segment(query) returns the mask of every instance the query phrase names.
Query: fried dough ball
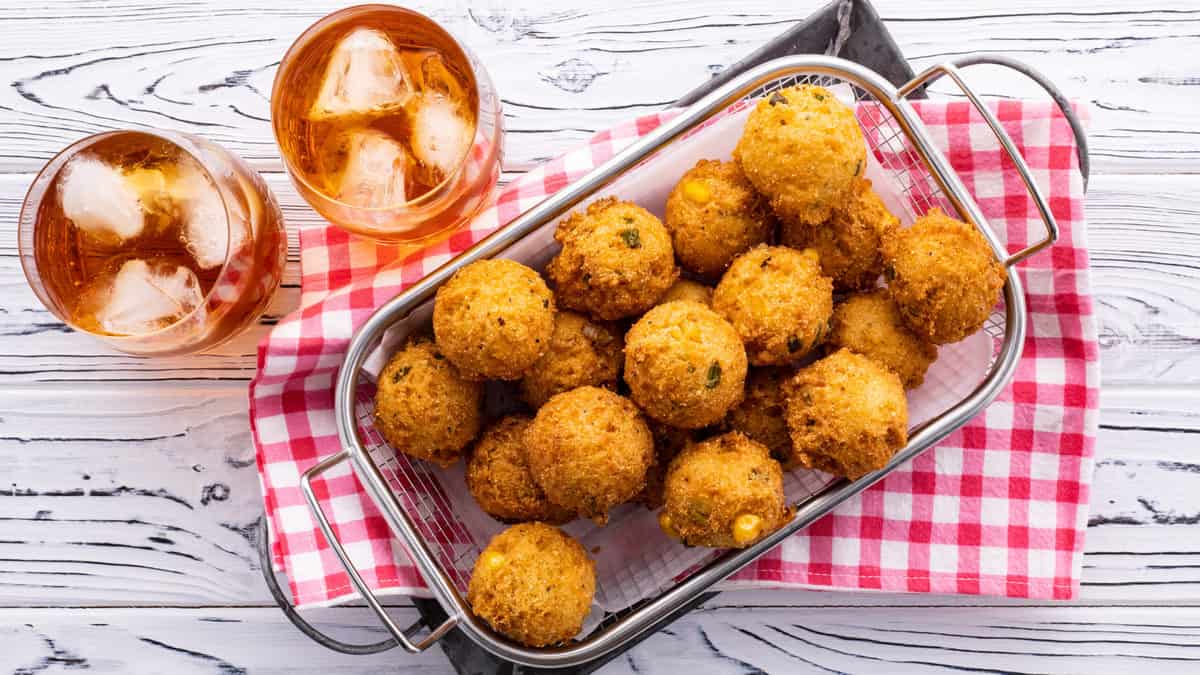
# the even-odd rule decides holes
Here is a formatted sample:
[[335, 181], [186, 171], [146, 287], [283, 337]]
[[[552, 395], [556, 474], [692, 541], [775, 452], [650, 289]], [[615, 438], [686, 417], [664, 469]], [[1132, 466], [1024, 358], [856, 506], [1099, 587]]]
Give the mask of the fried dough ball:
[[714, 292], [713, 308], [734, 326], [744, 343], [750, 363], [754, 365], [785, 365], [802, 357], [824, 340], [832, 310], [832, 281], [822, 274], [816, 254], [779, 246], [761, 246], [738, 256], [722, 278]]
[[784, 222], [781, 227], [781, 243], [797, 249], [811, 248], [818, 252], [823, 273], [833, 279], [835, 290], [844, 291], [868, 289], [874, 286], [882, 271], [882, 256], [880, 250], [882, 239], [899, 227], [899, 221], [887, 208], [867, 179], [855, 179], [852, 198], [835, 208], [830, 218], [823, 223], [814, 225], [793, 221]]
[[648, 471], [645, 488], [633, 500], [652, 510], [661, 507], [663, 503], [663, 489], [666, 473], [672, 459], [682, 451], [693, 438], [693, 431], [670, 426], [649, 418], [648, 424], [654, 440], [655, 452], [655, 461]]
[[741, 433], [767, 447], [772, 457], [785, 462], [791, 455], [791, 439], [786, 420], [786, 390], [793, 371], [787, 368], [767, 367], [751, 368], [747, 381], [745, 399], [730, 411], [725, 420], [724, 427]]
[[743, 548], [752, 544], [784, 524], [789, 515], [784, 496], [782, 471], [765, 446], [737, 432], [731, 432], [687, 447], [672, 461], [666, 477], [664, 492], [664, 506], [659, 518], [660, 527], [670, 536], [692, 546]]
[[512, 380], [520, 378], [547, 350], [554, 327], [555, 306], [552, 293], [537, 272], [515, 261], [503, 259], [488, 259], [472, 263], [458, 270], [437, 292], [433, 315], [433, 326], [437, 341], [446, 355], [468, 378]]
[[515, 522], [535, 520], [562, 524], [573, 519], [574, 513], [550, 502], [531, 476], [527, 463], [524, 434], [533, 419], [525, 415], [511, 415], [500, 420], [486, 430], [475, 445], [468, 461], [465, 476], [468, 489], [482, 509], [491, 516], [503, 522]]
[[671, 192], [666, 202], [664, 222], [671, 235], [675, 253], [682, 267], [703, 277], [717, 277], [724, 271], [735, 256], [752, 247], [766, 242], [774, 231], [775, 220], [766, 201], [756, 192], [736, 163], [701, 159], [693, 168], [686, 172]]
[[635, 315], [653, 306], [678, 277], [670, 235], [658, 218], [636, 204], [610, 197], [591, 203], [584, 213], [574, 213], [559, 224], [554, 237], [563, 248], [547, 266], [547, 275], [555, 283], [559, 300], [564, 307], [587, 313], [602, 320], [614, 320]]
[[907, 443], [907, 403], [903, 387], [896, 373], [864, 356], [842, 349], [800, 370], [792, 382], [787, 400], [787, 418], [793, 444], [791, 463], [853, 479], [884, 467], [896, 451]]
[[523, 399], [533, 408], [538, 408], [554, 395], [584, 385], [593, 385], [612, 389], [616, 388], [622, 356], [623, 338], [611, 325], [594, 322], [579, 314], [568, 311], [559, 311], [555, 317], [554, 328], [548, 350], [527, 372], [520, 385]]
[[529, 467], [533, 478], [552, 502], [601, 524], [606, 523], [608, 509], [634, 498], [644, 487], [648, 468], [654, 460], [654, 444], [651, 433], [637, 408], [628, 400], [608, 390], [590, 386], [583, 386], [554, 396], [542, 406], [524, 436]]
[[748, 118], [733, 155], [752, 185], [769, 199], [772, 208], [781, 219], [816, 225], [829, 219], [833, 208], [849, 199], [855, 178], [862, 175], [866, 160], [866, 143], [853, 111], [826, 89], [811, 85], [802, 85], [775, 92], [760, 100]]
[[878, 289], [872, 292], [852, 295], [834, 308], [832, 330], [826, 348], [845, 348], [868, 357], [897, 373], [906, 389], [918, 388], [923, 382], [926, 371], [937, 357], [937, 347], [905, 326], [897, 306], [886, 289]]
[[411, 342], [394, 354], [379, 376], [375, 397], [375, 414], [376, 426], [385, 439], [393, 448], [410, 456], [434, 462], [444, 467], [454, 464], [463, 450], [479, 432], [483, 390], [480, 383], [467, 380], [434, 343], [426, 340]]
[[706, 306], [711, 306], [713, 289], [710, 287], [695, 281], [681, 278], [674, 283], [659, 300], [657, 304], [664, 304], [675, 301], [688, 300], [696, 302]]
[[669, 425], [686, 429], [700, 428], [717, 422], [742, 399], [747, 366], [746, 354], [736, 330], [730, 323], [708, 307], [692, 301], [678, 301], [657, 306], [645, 314], [627, 333], [624, 370], [633, 400], [652, 418]]
[[569, 640], [579, 633], [591, 606], [595, 590], [595, 565], [580, 543], [552, 525], [536, 522], [514, 525], [492, 539], [476, 561], [469, 584], [467, 598], [473, 612], [497, 631], [520, 643], [534, 647], [541, 647]]
[[889, 289], [907, 325], [915, 332], [936, 344], [945, 344], [959, 341], [978, 331], [984, 324], [999, 299], [1005, 278], [1004, 269], [983, 236], [975, 227], [950, 217], [936, 207], [907, 229], [900, 230], [884, 241], [884, 273]]

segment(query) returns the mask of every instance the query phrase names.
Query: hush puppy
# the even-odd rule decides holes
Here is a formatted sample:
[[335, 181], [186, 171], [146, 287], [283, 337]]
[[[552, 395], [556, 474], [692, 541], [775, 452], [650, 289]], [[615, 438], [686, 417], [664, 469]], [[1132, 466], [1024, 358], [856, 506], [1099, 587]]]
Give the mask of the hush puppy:
[[936, 344], [945, 344], [959, 341], [978, 331], [984, 324], [999, 299], [1005, 278], [1004, 269], [981, 233], [973, 226], [948, 216], [936, 207], [907, 229], [900, 230], [884, 241], [884, 274], [890, 292], [906, 324], [915, 332]]
[[886, 207], [867, 179], [855, 179], [852, 197], [844, 204], [836, 207], [828, 221], [815, 225], [793, 221], [784, 222], [781, 227], [781, 243], [797, 249], [811, 248], [818, 253], [823, 273], [833, 279], [835, 290], [844, 291], [868, 289], [874, 286], [882, 271], [881, 240], [899, 227], [899, 221]]
[[554, 526], [536, 522], [515, 525], [495, 536], [476, 561], [469, 584], [467, 598], [473, 612], [499, 632], [525, 645], [540, 647], [567, 641], [579, 633], [589, 612], [595, 590], [595, 564], [588, 556], [583, 546]]
[[514, 380], [519, 378], [547, 351], [554, 328], [555, 307], [552, 293], [537, 272], [515, 261], [503, 259], [488, 259], [472, 263], [457, 271], [437, 292], [433, 315], [433, 328], [438, 343], [446, 355], [467, 378], [480, 380], [487, 379]]
[[517, 522], [535, 520], [556, 523], [564, 523], [572, 519], [574, 514], [550, 502], [534, 481], [529, 471], [524, 440], [524, 434], [533, 418], [523, 415], [511, 415], [500, 420], [486, 430], [475, 445], [468, 461], [465, 476], [468, 489], [482, 509], [491, 516], [503, 522]]
[[554, 396], [541, 407], [524, 435], [530, 474], [553, 503], [602, 524], [606, 522], [609, 509], [633, 498], [644, 486], [648, 469], [654, 460], [654, 443], [651, 433], [637, 408], [628, 400], [608, 390], [590, 386], [583, 386]]
[[898, 449], [907, 444], [907, 400], [898, 375], [867, 357], [842, 349], [800, 370], [791, 383], [787, 404], [787, 418], [793, 444], [792, 457], [789, 463], [819, 470], [852, 479], [884, 467]]
[[682, 451], [693, 438], [693, 431], [675, 428], [649, 418], [648, 424], [654, 440], [655, 450], [655, 460], [647, 473], [646, 486], [633, 500], [652, 510], [661, 507], [663, 503], [663, 489], [666, 473], [672, 459]]
[[850, 196], [854, 179], [862, 175], [866, 158], [866, 144], [853, 111], [826, 89], [811, 85], [800, 85], [772, 93], [760, 100], [748, 117], [741, 138], [732, 154], [753, 186], [768, 198], [775, 213], [782, 219], [801, 223], [816, 224], [828, 220], [834, 207], [846, 201]]
[[670, 287], [659, 300], [657, 304], [665, 304], [669, 302], [684, 300], [694, 301], [706, 306], [711, 306], [713, 289], [701, 283], [681, 278]]
[[906, 389], [918, 388], [923, 382], [927, 368], [937, 359], [937, 347], [905, 326], [897, 306], [885, 288], [870, 292], [852, 295], [834, 308], [831, 334], [827, 344], [829, 349], [845, 348], [868, 357], [897, 373]]
[[635, 323], [626, 336], [625, 379], [630, 388], [632, 398], [650, 417], [671, 426], [687, 429], [697, 429], [717, 422], [742, 399], [747, 366], [746, 354], [737, 332], [731, 324], [711, 309], [692, 301], [677, 301], [654, 307]]
[[665, 480], [663, 509], [659, 517], [660, 526], [666, 534], [691, 546], [742, 548], [752, 544], [784, 524], [789, 515], [784, 496], [782, 471], [778, 462], [771, 458], [766, 447], [737, 432], [731, 432], [687, 447], [672, 461]]
[[759, 367], [751, 369], [747, 379], [745, 399], [729, 412], [724, 422], [725, 429], [739, 432], [767, 447], [772, 457], [785, 462], [791, 455], [791, 439], [786, 420], [786, 390], [793, 373], [789, 368]]
[[733, 325], [744, 343], [750, 363], [754, 365], [785, 365], [802, 357], [823, 341], [833, 307], [833, 283], [822, 272], [816, 254], [779, 246], [762, 246], [744, 253], [735, 260], [714, 291], [713, 308]]
[[553, 333], [547, 351], [526, 373], [520, 384], [522, 396], [531, 407], [538, 408], [554, 395], [580, 386], [591, 385], [612, 389], [616, 388], [622, 356], [623, 338], [611, 325], [594, 322], [579, 314], [568, 311], [559, 311], [555, 317]]
[[479, 432], [483, 389], [480, 383], [465, 379], [434, 343], [425, 340], [411, 342], [394, 354], [379, 376], [375, 397], [375, 426], [394, 449], [416, 458], [430, 461], [445, 467], [455, 463], [463, 450]]
[[769, 239], [775, 227], [775, 220], [766, 201], [757, 193], [736, 163], [701, 159], [693, 168], [686, 172], [671, 192], [666, 202], [664, 222], [671, 235], [675, 253], [682, 267], [701, 276], [713, 278], [720, 275], [736, 255]]
[[658, 218], [636, 204], [610, 197], [591, 203], [584, 213], [575, 212], [559, 224], [554, 237], [563, 247], [545, 270], [555, 285], [559, 300], [564, 307], [586, 313], [603, 320], [614, 320], [638, 314], [653, 306], [678, 277], [670, 235]]

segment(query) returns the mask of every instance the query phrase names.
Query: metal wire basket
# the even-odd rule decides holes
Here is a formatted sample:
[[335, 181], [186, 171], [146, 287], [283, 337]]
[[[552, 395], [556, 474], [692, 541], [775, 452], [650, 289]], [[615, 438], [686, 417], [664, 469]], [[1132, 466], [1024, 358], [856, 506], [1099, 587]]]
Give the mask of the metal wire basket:
[[[620, 648], [708, 589], [955, 430], [993, 400], [1012, 377], [1020, 356], [1026, 330], [1026, 300], [1013, 265], [1055, 241], [1058, 227], [1027, 166], [996, 118], [964, 83], [953, 63], [932, 67], [898, 88], [864, 66], [833, 57], [805, 55], [780, 58], [752, 69], [724, 84], [578, 181], [559, 191], [381, 307], [361, 328], [351, 344], [336, 383], [337, 424], [343, 451], [313, 466], [302, 478], [301, 487], [329, 544], [343, 564], [352, 583], [401, 646], [411, 652], [423, 651], [455, 626], [496, 656], [533, 667], [563, 667], [583, 663]], [[853, 481], [834, 479], [816, 482], [800, 502], [790, 523], [749, 548], [719, 553], [669, 588], [610, 615], [585, 637], [570, 644], [540, 649], [525, 647], [498, 634], [472, 613], [465, 599], [471, 567], [487, 541], [475, 541], [452, 508], [434, 467], [392, 450], [373, 427], [373, 405], [362, 367], [389, 328], [401, 321], [426, 317], [437, 289], [458, 269], [479, 259], [501, 255], [532, 233], [553, 225], [557, 219], [670, 144], [679, 141], [717, 115], [777, 89], [808, 82], [825, 86], [846, 85], [853, 90], [865, 136], [878, 161], [906, 193], [910, 220], [935, 206], [980, 228], [1007, 271], [1003, 302], [984, 327], [994, 344], [989, 366], [967, 396], [923, 425], [911, 430], [909, 443], [883, 469]], [[935, 147], [906, 97], [942, 75], [954, 81], [982, 115], [1017, 168], [1046, 226], [1046, 236], [1010, 255], [944, 157]], [[348, 460], [449, 617], [422, 637], [417, 626], [406, 631], [396, 624], [355, 569], [318, 502], [311, 483], [330, 467]]]

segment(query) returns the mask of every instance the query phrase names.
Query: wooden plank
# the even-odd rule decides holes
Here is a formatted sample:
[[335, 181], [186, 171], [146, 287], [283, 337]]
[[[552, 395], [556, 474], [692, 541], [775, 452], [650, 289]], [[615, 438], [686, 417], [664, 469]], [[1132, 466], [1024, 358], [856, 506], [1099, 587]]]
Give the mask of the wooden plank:
[[[31, 172], [65, 144], [88, 133], [134, 125], [177, 128], [204, 134], [269, 170], [280, 167], [269, 123], [269, 94], [275, 66], [292, 40], [317, 17], [342, 5], [334, 0], [251, 8], [234, 0], [220, 0], [199, 5], [129, 2], [111, 10], [102, 5], [10, 5], [0, 9], [0, 76], [13, 85], [0, 91], [0, 105], [8, 111], [0, 133], [0, 171]], [[616, 121], [663, 106], [824, 4], [824, 0], [784, 3], [773, 0], [748, 0], [733, 6], [718, 0], [648, 0], [611, 8], [595, 7], [585, 0], [551, 3], [510, 0], [469, 8], [463, 3], [414, 3], [457, 33], [486, 63], [505, 102], [509, 137], [508, 168], [520, 170], [564, 150]], [[921, 64], [971, 52], [1002, 52], [1025, 58], [1071, 94], [1094, 103], [1092, 134], [1097, 170], [1132, 172], [1195, 172], [1200, 142], [1191, 117], [1197, 101], [1187, 60], [1176, 58], [1197, 48], [1200, 17], [1191, 3], [1162, 1], [1132, 7], [1116, 0], [1011, 3], [1000, 10], [986, 0], [966, 0], [951, 5], [882, 0], [878, 7], [909, 57]], [[971, 76], [984, 92], [1026, 95], [1034, 90], [1008, 76], [984, 70]]]
[[[1200, 385], [1200, 233], [1200, 203], [1192, 175], [1097, 175], [1088, 197], [1088, 230], [1102, 359], [1102, 379], [1106, 385], [1152, 382], [1158, 385]], [[0, 175], [0, 382], [67, 382], [79, 380], [153, 381], [209, 378], [247, 380], [253, 375], [255, 348], [277, 318], [297, 307], [299, 278], [297, 235], [300, 228], [320, 226], [322, 220], [302, 201], [283, 174], [266, 176], [284, 208], [292, 247], [283, 287], [260, 326], [206, 355], [146, 360], [121, 355], [95, 340], [66, 330], [43, 308], [25, 282], [15, 250], [17, 213], [29, 175]]]
[[[951, 670], [1016, 673], [1047, 672], [1114, 673], [1149, 667], [1162, 674], [1196, 672], [1200, 639], [1197, 608], [1094, 608], [1065, 606], [1050, 608], [904, 608], [900, 607], [828, 608], [802, 614], [790, 608], [705, 607], [686, 616], [640, 644], [601, 671], [649, 673], [846, 672], [927, 673]], [[158, 672], [187, 673], [366, 673], [387, 672], [450, 673], [449, 664], [436, 646], [417, 656], [394, 650], [373, 656], [344, 656], [321, 648], [294, 630], [275, 609], [210, 608], [171, 610], [145, 609], [0, 610], [0, 635], [6, 648], [0, 652], [0, 669], [16, 673], [85, 669], [97, 673]], [[381, 632], [367, 610], [345, 608], [314, 611], [320, 627], [361, 642], [380, 640]], [[398, 619], [415, 618], [414, 610], [399, 610]]]
[[[260, 492], [247, 425], [244, 387], [237, 382], [99, 383], [74, 384], [68, 392], [59, 384], [30, 385], [0, 395], [0, 470], [5, 476], [0, 498], [0, 606], [111, 604], [259, 604], [271, 602], [258, 572], [251, 528], [261, 512]], [[1200, 519], [1194, 497], [1200, 490], [1200, 474], [1189, 439], [1200, 431], [1200, 390], [1155, 391], [1106, 389], [1082, 596], [1088, 602], [1200, 602], [1200, 550], [1192, 533]], [[861, 597], [838, 595], [837, 603], [866, 602]]]

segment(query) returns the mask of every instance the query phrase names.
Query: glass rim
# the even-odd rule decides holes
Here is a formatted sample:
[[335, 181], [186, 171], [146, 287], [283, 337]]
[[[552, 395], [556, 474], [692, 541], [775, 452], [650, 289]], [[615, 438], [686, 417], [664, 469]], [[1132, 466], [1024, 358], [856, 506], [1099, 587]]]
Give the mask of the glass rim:
[[[38, 172], [23, 198], [18, 220], [18, 254], [26, 280], [44, 306], [61, 321], [75, 331], [113, 342], [126, 342], [140, 340], [160, 335], [193, 318], [202, 308], [206, 308], [216, 292], [220, 281], [225, 275], [232, 257], [232, 219], [229, 205], [215, 175], [203, 157], [203, 152], [192, 140], [191, 135], [181, 132], [140, 128], [126, 128], [95, 133], [76, 140], [55, 154]], [[150, 332], [124, 335], [93, 331], [78, 325], [69, 312], [61, 313], [58, 307], [61, 303], [50, 297], [37, 268], [36, 241], [32, 244], [32, 250], [25, 251], [24, 238], [25, 228], [36, 228], [41, 207], [48, 195], [49, 188], [71, 159], [102, 141], [122, 134], [141, 134], [169, 143], [194, 160], [212, 184], [221, 201], [225, 215], [226, 243], [224, 256], [214, 284], [204, 295], [196, 307], [170, 324]], [[32, 203], [35, 190], [40, 190], [36, 204]], [[54, 166], [53, 175], [46, 174]], [[32, 215], [26, 214], [32, 207]], [[34, 274], [39, 280], [34, 283]]]
[[[291, 72], [291, 63], [323, 30], [335, 24], [348, 21], [355, 15], [371, 11], [383, 11], [417, 16], [427, 21], [447, 38], [462, 52], [471, 68], [476, 94], [474, 134], [479, 132], [479, 121], [482, 116], [483, 81], [490, 83], [490, 76], [471, 50], [450, 31], [428, 15], [407, 7], [377, 3], [364, 3], [339, 9], [323, 16], [307, 27], [291, 44], [282, 58], [273, 80], [271, 95], [271, 123], [273, 135], [284, 167], [291, 178], [320, 199], [343, 208], [366, 213], [383, 213], [400, 210], [418, 210], [429, 207], [445, 196], [446, 190], [465, 171], [476, 143], [472, 142], [466, 153], [460, 158], [453, 171], [449, 173], [434, 187], [417, 198], [382, 207], [365, 207], [348, 203], [330, 195], [323, 189], [313, 184], [282, 149], [281, 132], [275, 109], [275, 101], [285, 75]], [[488, 142], [496, 146], [496, 137], [502, 133], [502, 113], [497, 105], [495, 130]]]

